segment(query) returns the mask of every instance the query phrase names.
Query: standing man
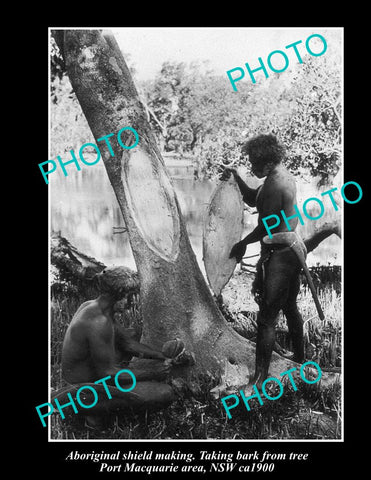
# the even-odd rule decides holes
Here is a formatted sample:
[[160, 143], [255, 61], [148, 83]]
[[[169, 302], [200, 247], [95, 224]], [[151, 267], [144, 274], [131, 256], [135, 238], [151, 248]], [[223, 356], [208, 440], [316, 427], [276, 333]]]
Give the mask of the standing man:
[[[257, 209], [259, 214], [257, 227], [243, 239], [233, 246], [230, 257], [235, 257], [239, 263], [244, 255], [247, 245], [259, 241], [261, 242], [261, 256], [258, 262], [256, 276], [253, 284], [252, 291], [259, 306], [259, 311], [257, 320], [258, 328], [256, 347], [256, 360], [255, 373], [251, 383], [256, 384], [260, 389], [263, 382], [268, 376], [268, 372], [275, 340], [275, 329], [278, 313], [282, 309], [286, 317], [293, 346], [294, 355], [293, 360], [300, 363], [304, 361], [303, 323], [301, 315], [298, 310], [296, 300], [300, 286], [299, 274], [301, 267], [296, 255], [289, 247], [277, 244], [266, 245], [262, 238], [268, 234], [261, 220], [265, 217], [274, 214], [279, 215], [283, 209], [287, 217], [295, 216], [296, 192], [296, 185], [293, 177], [282, 164], [284, 156], [284, 149], [273, 135], [258, 135], [245, 143], [242, 148], [242, 153], [249, 156], [252, 172], [259, 178], [266, 177], [264, 183], [256, 189], [250, 188], [233, 169], [228, 169], [222, 174], [222, 179], [227, 179], [232, 172], [237, 182], [245, 203]], [[285, 222], [281, 222], [274, 232], [287, 232], [288, 228]], [[298, 220], [296, 216], [290, 220], [291, 231], [295, 230]]]

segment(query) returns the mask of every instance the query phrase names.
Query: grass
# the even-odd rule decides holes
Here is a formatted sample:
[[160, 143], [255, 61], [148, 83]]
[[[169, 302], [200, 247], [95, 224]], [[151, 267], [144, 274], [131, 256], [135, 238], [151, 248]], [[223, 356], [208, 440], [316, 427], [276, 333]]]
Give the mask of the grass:
[[[279, 401], [267, 402], [262, 406], [251, 402], [251, 411], [247, 412], [245, 408], [240, 406], [232, 411], [232, 418], [228, 419], [220, 402], [210, 398], [205, 404], [194, 399], [183, 398], [171, 405], [167, 410], [148, 414], [116, 417], [105, 431], [100, 432], [89, 429], [85, 426], [83, 417], [77, 415], [68, 422], [56, 415], [52, 416], [52, 438], [59, 439], [108, 439], [123, 440], [138, 439], [145, 440], [170, 439], [174, 440], [225, 439], [243, 440], [250, 439], [329, 439], [340, 438], [340, 422], [336, 420], [337, 411], [331, 414], [312, 409], [305, 394], [289, 391]], [[317, 393], [317, 402], [322, 400], [323, 395]], [[330, 397], [337, 396], [339, 392], [332, 392]]]
[[[209, 392], [211, 386], [206, 383], [201, 384], [198, 393], [182, 392], [174, 403], [164, 411], [115, 417], [111, 418], [109, 425], [104, 431], [97, 431], [87, 427], [83, 415], [74, 415], [63, 420], [57, 414], [51, 417], [51, 438], [56, 439], [191, 439], [332, 439], [341, 437], [341, 383], [336, 383], [327, 388], [321, 385], [302, 385], [297, 392], [286, 386], [282, 397], [276, 401], [265, 401], [262, 406], [254, 400], [248, 413], [241, 399], [240, 405], [231, 411], [232, 418], [228, 419], [220, 400], [212, 397]], [[326, 317], [325, 323], [319, 320], [310, 292], [303, 286], [298, 299], [298, 304], [304, 320], [307, 359], [316, 361], [323, 370], [341, 366], [341, 295], [329, 285], [319, 290], [320, 301]], [[61, 366], [61, 347], [66, 329], [75, 311], [84, 300], [75, 289], [55, 291], [52, 301], [51, 320], [51, 386], [55, 389], [62, 387]], [[257, 307], [248, 294], [251, 277], [245, 272], [239, 272], [233, 277], [224, 294], [226, 316], [236, 330], [249, 338], [254, 338]], [[290, 349], [290, 343], [284, 318], [280, 316], [277, 327], [277, 339], [283, 348]], [[138, 323], [138, 313], [131, 310], [132, 320]]]

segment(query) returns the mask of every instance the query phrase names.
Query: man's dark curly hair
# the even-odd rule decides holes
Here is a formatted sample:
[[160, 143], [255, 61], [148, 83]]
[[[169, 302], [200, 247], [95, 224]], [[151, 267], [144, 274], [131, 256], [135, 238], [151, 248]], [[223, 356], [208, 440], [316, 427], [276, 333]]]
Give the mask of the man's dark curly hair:
[[278, 164], [283, 160], [285, 156], [285, 149], [283, 145], [279, 143], [276, 137], [272, 134], [261, 134], [256, 136], [245, 142], [241, 149], [243, 154], [253, 156], [256, 161], [266, 163], [273, 162], [271, 163]]
[[101, 293], [108, 293], [118, 299], [122, 299], [126, 295], [131, 292], [135, 292], [139, 290], [139, 281], [137, 272], [135, 272], [128, 268], [123, 266], [113, 266], [105, 268], [101, 273], [96, 274], [94, 278]]

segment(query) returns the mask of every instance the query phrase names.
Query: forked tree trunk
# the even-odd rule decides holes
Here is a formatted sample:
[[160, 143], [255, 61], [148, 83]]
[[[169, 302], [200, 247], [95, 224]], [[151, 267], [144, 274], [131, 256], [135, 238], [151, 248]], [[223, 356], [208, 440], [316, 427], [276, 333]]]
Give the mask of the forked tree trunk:
[[[180, 338], [195, 356], [195, 365], [178, 372], [188, 379], [207, 374], [218, 379], [223, 387], [243, 385], [247, 383], [250, 373], [254, 370], [255, 356], [255, 345], [238, 334], [229, 326], [219, 310], [204, 279], [189, 241], [185, 225], [173, 187], [156, 144], [129, 70], [114, 38], [97, 30], [68, 30], [54, 35], [58, 45], [64, 56], [68, 75], [77, 97], [102, 154], [103, 160], [127, 227], [131, 245], [139, 275], [143, 320], [143, 336], [142, 341], [156, 348], [160, 348], [164, 342], [175, 337]], [[125, 150], [116, 142], [116, 134], [124, 126], [132, 126], [139, 133], [139, 144], [131, 150]], [[270, 373], [275, 376], [296, 365], [274, 353]], [[109, 138], [115, 155], [112, 157], [104, 141], [97, 140], [111, 133], [115, 135]]]

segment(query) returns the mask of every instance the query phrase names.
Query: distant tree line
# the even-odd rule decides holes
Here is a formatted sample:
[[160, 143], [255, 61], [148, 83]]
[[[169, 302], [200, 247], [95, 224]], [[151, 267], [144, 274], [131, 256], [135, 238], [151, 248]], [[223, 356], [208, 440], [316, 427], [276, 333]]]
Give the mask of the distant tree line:
[[[342, 87], [341, 60], [333, 55], [325, 55], [319, 59], [309, 56], [293, 71], [276, 74], [255, 84], [247, 82], [240, 83], [238, 92], [232, 92], [226, 75], [218, 75], [208, 70], [205, 63], [164, 62], [160, 71], [152, 81], [136, 82], [159, 145], [163, 151], [193, 158], [196, 177], [213, 177], [219, 174], [226, 165], [237, 166], [245, 162], [240, 153], [242, 143], [248, 138], [260, 133], [275, 133], [285, 146], [287, 151], [286, 163], [292, 172], [301, 176], [320, 176], [324, 182], [335, 175], [341, 166], [342, 150]], [[52, 43], [51, 58], [51, 94], [53, 105], [51, 117], [52, 129], [52, 148], [55, 155], [90, 140], [91, 134], [65, 73], [63, 63], [56, 46]], [[135, 70], [131, 65], [131, 69], [135, 79]]]

